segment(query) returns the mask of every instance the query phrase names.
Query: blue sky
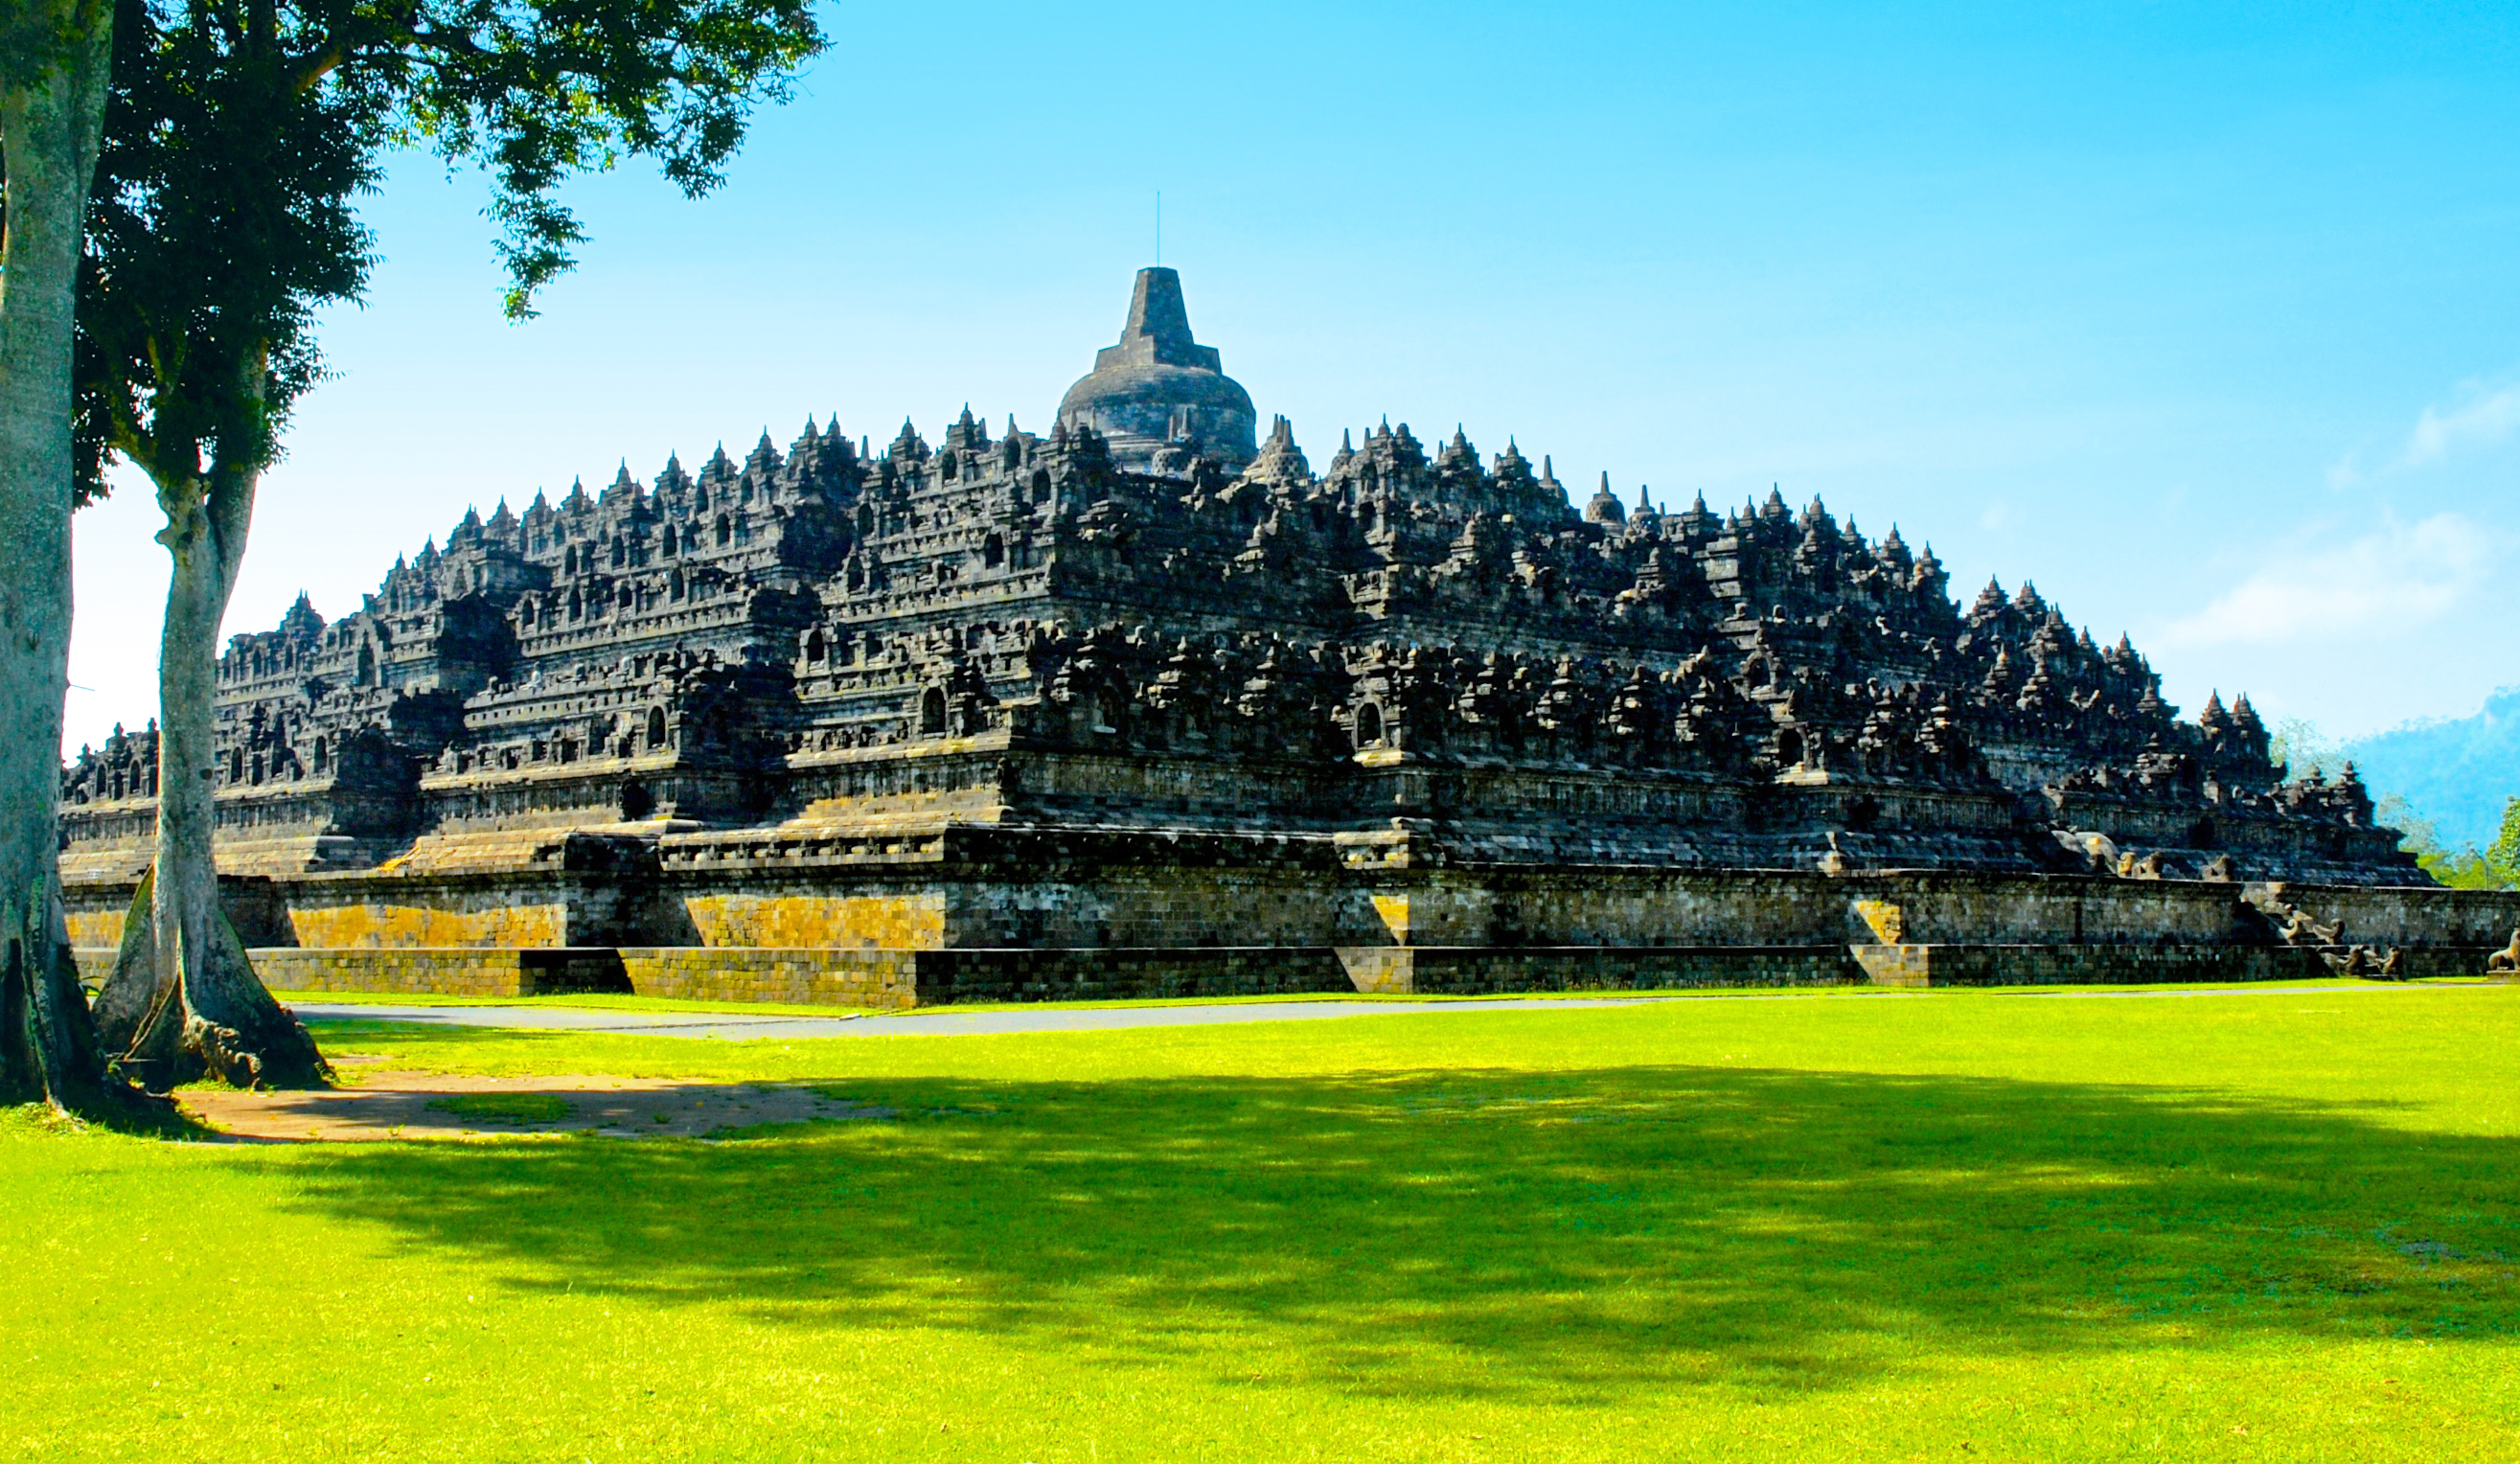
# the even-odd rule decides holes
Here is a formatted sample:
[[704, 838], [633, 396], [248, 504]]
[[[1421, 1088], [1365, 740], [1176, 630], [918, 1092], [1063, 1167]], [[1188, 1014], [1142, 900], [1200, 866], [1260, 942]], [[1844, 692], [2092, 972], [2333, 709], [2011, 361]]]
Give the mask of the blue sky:
[[[2520, 526], [2520, 20], [2510, 6], [1104, 6], [831, 8], [833, 46], [788, 108], [764, 113], [724, 190], [693, 203], [637, 163], [573, 191], [594, 239], [531, 325], [505, 325], [477, 185], [425, 158], [404, 159], [365, 209], [384, 258], [367, 302], [327, 322], [332, 379], [307, 401], [262, 503], [229, 631], [268, 628], [301, 587], [332, 616], [464, 510], [709, 452], [795, 434], [809, 412], [882, 440], [909, 415], [933, 438], [962, 406], [1036, 428], [1119, 326], [1132, 270], [1152, 258], [1154, 194], [1199, 337], [1320, 462], [1347, 428], [1382, 419], [1553, 457], [1562, 479], [1723, 506], [1769, 487], [1935, 545], [1964, 599], [1991, 573], [2038, 587], [2104, 638], [2130, 631], [2190, 713], [2214, 688], [2342, 735], [2470, 710], [2520, 673], [2506, 606]], [[70, 741], [150, 716], [163, 560], [144, 491], [82, 514]]]

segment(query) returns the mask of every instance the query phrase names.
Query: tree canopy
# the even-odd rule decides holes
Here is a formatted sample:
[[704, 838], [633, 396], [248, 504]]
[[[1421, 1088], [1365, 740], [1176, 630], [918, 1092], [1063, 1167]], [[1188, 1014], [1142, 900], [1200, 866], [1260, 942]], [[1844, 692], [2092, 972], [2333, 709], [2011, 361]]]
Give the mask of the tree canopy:
[[156, 489], [171, 569], [161, 640], [156, 860], [131, 908], [113, 974], [94, 1002], [95, 1028], [125, 1073], [161, 1087], [206, 1070], [234, 1083], [321, 1084], [328, 1072], [311, 1038], [262, 988], [219, 903], [213, 860], [216, 637], [242, 563], [260, 474], [277, 457], [287, 417], [322, 371], [314, 330], [323, 305], [359, 296], [373, 267], [373, 240], [354, 210], [392, 149], [425, 148], [486, 172], [512, 319], [530, 316], [534, 291], [568, 267], [584, 233], [556, 193], [569, 176], [645, 155], [689, 195], [714, 186], [755, 105], [786, 96], [793, 67], [824, 46], [812, 14], [792, 0], [119, 0], [78, 314], [76, 476], [84, 493], [103, 492], [105, 465], [117, 455], [144, 469]]
[[809, 9], [786, 0], [121, 0], [81, 316], [81, 488], [98, 493], [107, 457], [126, 456], [158, 482], [205, 476], [211, 460], [249, 473], [272, 462], [290, 406], [321, 375], [313, 322], [322, 305], [360, 295], [373, 262], [372, 238], [355, 217], [354, 200], [376, 187], [385, 155], [409, 147], [480, 167], [492, 190], [488, 213], [509, 281], [503, 307], [513, 319], [532, 316], [535, 291], [570, 267], [585, 231], [556, 195], [569, 177], [645, 156], [689, 196], [716, 186], [755, 106], [787, 98], [794, 68], [826, 44]]

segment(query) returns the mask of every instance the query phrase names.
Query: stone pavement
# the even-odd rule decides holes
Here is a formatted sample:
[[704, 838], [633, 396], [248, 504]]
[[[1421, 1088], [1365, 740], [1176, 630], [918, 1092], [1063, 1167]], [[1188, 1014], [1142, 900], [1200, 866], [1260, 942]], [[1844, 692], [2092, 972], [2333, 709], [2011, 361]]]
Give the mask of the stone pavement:
[[[723, 1012], [657, 1011], [531, 1005], [401, 1006], [367, 1003], [292, 1002], [292, 1009], [306, 1021], [369, 1020], [434, 1025], [510, 1028], [740, 1040], [787, 1040], [842, 1037], [987, 1035], [1195, 1026], [1387, 1014], [1553, 1008], [1575, 1004], [1564, 998], [1464, 1001], [1271, 1001], [1155, 1006], [1051, 1006], [970, 1011], [940, 1009], [894, 1015], [809, 1017]], [[1583, 1000], [1583, 1005], [1631, 1004], [1650, 998]]]
[[[845, 1037], [997, 1035], [1200, 1026], [1364, 1016], [1626, 1006], [1660, 999], [1736, 1000], [1917, 999], [1924, 994], [1858, 991], [1819, 993], [1747, 992], [1676, 998], [1651, 996], [1569, 998], [1261, 1001], [1142, 1006], [1060, 1005], [982, 1010], [932, 1009], [901, 1014], [800, 1016], [720, 1011], [654, 1011], [530, 1004], [410, 1006], [364, 1003], [293, 1002], [291, 1008], [307, 1021], [370, 1020], [416, 1024], [738, 1040], [789, 1040]], [[2192, 998], [2224, 996], [2342, 995], [2465, 989], [2425, 984], [2378, 984], [2318, 986], [2255, 984], [2202, 989], [2034, 992], [2005, 994], [2058, 998]]]

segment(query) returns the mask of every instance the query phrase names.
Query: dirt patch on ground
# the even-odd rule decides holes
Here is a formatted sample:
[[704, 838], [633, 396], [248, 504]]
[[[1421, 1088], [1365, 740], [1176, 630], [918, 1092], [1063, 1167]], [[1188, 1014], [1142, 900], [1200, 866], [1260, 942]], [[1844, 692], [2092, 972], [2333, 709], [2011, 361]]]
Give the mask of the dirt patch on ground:
[[756, 1125], [833, 1120], [878, 1120], [893, 1117], [893, 1110], [832, 1098], [814, 1088], [782, 1085], [707, 1084], [603, 1076], [494, 1078], [362, 1069], [356, 1087], [318, 1091], [186, 1090], [177, 1096], [188, 1113], [233, 1138], [251, 1141], [325, 1141], [483, 1137], [488, 1135], [585, 1131], [609, 1136], [697, 1136]]

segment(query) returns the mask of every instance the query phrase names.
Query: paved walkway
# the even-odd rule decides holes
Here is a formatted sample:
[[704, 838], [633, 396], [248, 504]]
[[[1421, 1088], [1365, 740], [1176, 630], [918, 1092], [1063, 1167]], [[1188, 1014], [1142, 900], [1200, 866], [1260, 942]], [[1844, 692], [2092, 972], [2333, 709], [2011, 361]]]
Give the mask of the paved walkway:
[[[1383, 1015], [1550, 1009], [1588, 1009], [1670, 998], [1647, 996], [1622, 998], [1582, 998], [1260, 1001], [1150, 1006], [1051, 1005], [972, 1011], [933, 1009], [906, 1013], [819, 1017], [698, 1011], [652, 1011], [550, 1005], [408, 1006], [363, 1003], [296, 1002], [292, 1007], [301, 1018], [314, 1021], [368, 1020], [449, 1026], [549, 1030], [736, 1040], [790, 1040], [846, 1037], [989, 1035], [1182, 1027]], [[2374, 983], [2350, 986], [2239, 985], [2203, 989], [2046, 992], [2014, 991], [2003, 995], [2058, 998], [2174, 998], [2243, 996], [2384, 994], [2466, 988]], [[1923, 991], [1707, 993], [1692, 999], [1913, 998]]]
[[[1382, 1001], [1273, 1001], [1156, 1006], [1102, 1007], [1063, 1005], [960, 1012], [949, 1009], [862, 1016], [807, 1017], [732, 1012], [646, 1011], [533, 1005], [403, 1006], [363, 1003], [294, 1002], [291, 1008], [305, 1020], [372, 1020], [433, 1025], [538, 1029], [697, 1038], [772, 1040], [916, 1035], [984, 1035], [1090, 1031], [1328, 1019], [1362, 1015], [1560, 1008], [1578, 1003], [1557, 999]], [[1643, 998], [1586, 999], [1582, 1005], [1632, 1004]]]

